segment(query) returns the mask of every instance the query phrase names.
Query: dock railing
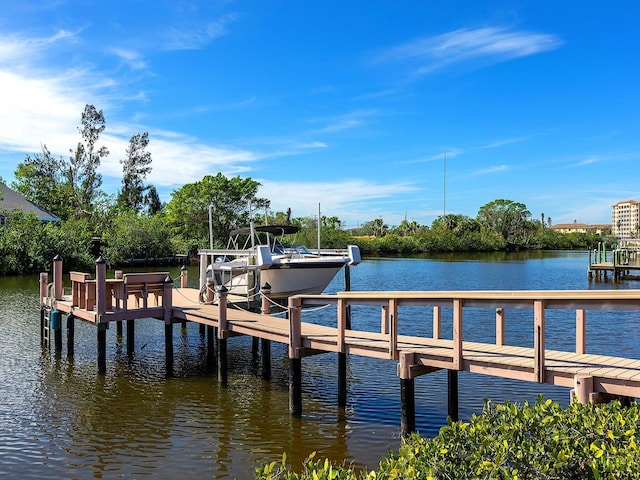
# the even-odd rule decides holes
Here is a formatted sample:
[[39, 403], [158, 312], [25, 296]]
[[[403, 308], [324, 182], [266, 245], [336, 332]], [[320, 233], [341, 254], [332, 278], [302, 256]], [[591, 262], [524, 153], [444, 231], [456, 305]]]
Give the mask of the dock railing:
[[334, 295], [302, 295], [290, 298], [290, 357], [299, 356], [302, 317], [305, 307], [332, 304], [337, 306], [338, 351], [345, 351], [347, 307], [359, 305], [379, 306], [381, 310], [381, 324], [379, 333], [387, 339], [388, 359], [399, 359], [398, 332], [401, 320], [398, 314], [399, 307], [433, 307], [433, 340], [441, 339], [441, 313], [443, 308], [451, 308], [453, 317], [451, 337], [453, 350], [450, 360], [432, 363], [435, 367], [453, 370], [463, 370], [463, 352], [464, 313], [466, 308], [483, 308], [495, 310], [495, 344], [503, 347], [505, 343], [505, 311], [509, 309], [520, 309], [531, 310], [533, 317], [533, 378], [523, 374], [522, 379], [544, 383], [546, 341], [545, 317], [548, 310], [575, 310], [575, 354], [586, 354], [586, 311], [591, 310], [640, 310], [640, 290], [539, 290], [535, 291], [443, 291], [387, 292], [383, 291], [369, 292], [340, 292]]

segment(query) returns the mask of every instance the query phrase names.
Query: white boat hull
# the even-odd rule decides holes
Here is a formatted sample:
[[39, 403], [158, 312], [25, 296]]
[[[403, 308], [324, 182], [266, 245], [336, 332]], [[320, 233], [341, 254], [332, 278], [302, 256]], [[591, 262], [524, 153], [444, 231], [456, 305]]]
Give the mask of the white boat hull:
[[267, 282], [271, 288], [271, 296], [274, 298], [280, 298], [287, 297], [298, 294], [319, 294], [323, 292], [338, 272], [344, 266], [344, 262], [340, 264], [316, 266], [314, 267], [281, 265], [260, 271], [260, 282], [263, 287]]

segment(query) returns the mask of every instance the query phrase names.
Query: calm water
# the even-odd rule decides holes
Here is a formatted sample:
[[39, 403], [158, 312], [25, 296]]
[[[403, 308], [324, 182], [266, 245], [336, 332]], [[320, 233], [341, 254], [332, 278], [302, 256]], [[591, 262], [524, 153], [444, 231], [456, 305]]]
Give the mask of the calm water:
[[[337, 408], [337, 355], [327, 354], [303, 359], [303, 417], [295, 420], [288, 412], [288, 360], [285, 346], [272, 344], [272, 381], [260, 379], [260, 366], [251, 360], [249, 339], [235, 338], [229, 340], [230, 369], [228, 386], [218, 386], [215, 376], [206, 371], [205, 343], [196, 325], [174, 326], [175, 375], [165, 378], [163, 323], [153, 320], [136, 322], [136, 353], [129, 357], [113, 326], [108, 332], [107, 375], [97, 375], [95, 326], [76, 321], [75, 359], [71, 360], [40, 348], [37, 275], [0, 279], [0, 476], [27, 478], [177, 478], [252, 478], [255, 466], [281, 458], [283, 452], [297, 466], [310, 452], [373, 469], [389, 448], [398, 449], [400, 414], [399, 387], [395, 362], [350, 357], [348, 361], [348, 407], [343, 411]], [[351, 270], [352, 290], [550, 289], [640, 288], [638, 280], [627, 280], [619, 284], [587, 281], [587, 254], [581, 251], [514, 255], [451, 256], [427, 259], [369, 259]], [[539, 392], [566, 405], [568, 389], [460, 373], [460, 414], [463, 418], [480, 411], [485, 397], [499, 402], [533, 400]], [[640, 357], [640, 316], [588, 312], [587, 349], [592, 352]], [[417, 430], [432, 437], [446, 421], [446, 372], [438, 372], [416, 379]], [[561, 312], [547, 316], [548, 347], [572, 349], [574, 344], [574, 312]], [[531, 344], [532, 314], [507, 312], [507, 343], [527, 345]], [[491, 311], [482, 316], [465, 315], [465, 340], [493, 339], [494, 318]], [[400, 311], [401, 332], [431, 332], [430, 318], [420, 312]], [[362, 307], [353, 311], [354, 328], [379, 325], [379, 313]], [[340, 274], [329, 291], [343, 290], [343, 278]], [[443, 332], [449, 331], [448, 315], [443, 311]], [[197, 270], [190, 270], [190, 279], [197, 281]], [[314, 314], [322, 321], [323, 311]]]

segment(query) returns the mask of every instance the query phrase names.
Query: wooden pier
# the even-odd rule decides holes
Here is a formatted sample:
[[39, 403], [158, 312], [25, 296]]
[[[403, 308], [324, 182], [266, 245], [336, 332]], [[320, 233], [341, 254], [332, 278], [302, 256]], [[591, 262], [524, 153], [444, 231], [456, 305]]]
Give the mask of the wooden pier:
[[[97, 260], [95, 280], [84, 274], [70, 273], [71, 294], [64, 294], [62, 286], [62, 260], [56, 259], [53, 269], [54, 281], [49, 285], [47, 274], [40, 274], [43, 342], [47, 340], [52, 326], [56, 337], [56, 348], [61, 349], [61, 321], [54, 316], [67, 315], [67, 352], [73, 355], [73, 319], [78, 318], [96, 324], [98, 333], [98, 370], [106, 371], [104, 346], [106, 325], [111, 322], [127, 321], [127, 348], [133, 348], [133, 321], [144, 318], [156, 318], [164, 321], [167, 371], [171, 372], [173, 361], [172, 324], [180, 322], [194, 322], [207, 329], [209, 346], [217, 345], [218, 381], [227, 382], [227, 338], [245, 334], [262, 341], [264, 363], [269, 361], [269, 341], [287, 344], [290, 364], [290, 410], [298, 416], [302, 410], [302, 359], [306, 356], [328, 352], [338, 352], [338, 403], [346, 406], [346, 355], [359, 355], [387, 359], [396, 363], [400, 382], [401, 430], [403, 434], [415, 430], [414, 382], [419, 376], [443, 369], [448, 370], [449, 388], [449, 416], [457, 420], [457, 372], [462, 371], [569, 387], [575, 400], [599, 402], [617, 398], [628, 400], [640, 396], [640, 360], [587, 353], [586, 337], [587, 312], [599, 310], [636, 312], [640, 310], [640, 290], [518, 291], [341, 292], [334, 295], [305, 295], [290, 297], [288, 305], [288, 319], [269, 315], [268, 293], [264, 292], [263, 313], [253, 313], [229, 308], [225, 290], [219, 291], [217, 304], [202, 304], [199, 290], [186, 288], [186, 268], [177, 289], [167, 274], [124, 274], [121, 278], [107, 279], [105, 263]], [[575, 311], [575, 347], [571, 352], [546, 349], [546, 313], [551, 310]], [[532, 316], [531, 347], [507, 345], [505, 341], [505, 318], [510, 310], [528, 310]], [[495, 318], [487, 328], [496, 333], [492, 343], [464, 341], [464, 315], [477, 315], [477, 309], [488, 309]], [[400, 335], [399, 330], [406, 318], [399, 315], [410, 309], [426, 307], [433, 330], [429, 336]], [[352, 307], [361, 305], [378, 307], [379, 317], [374, 321], [379, 328], [365, 330], [352, 328], [350, 314]], [[307, 308], [327, 305], [335, 307], [335, 323], [328, 326], [306, 321]], [[442, 335], [442, 309], [452, 314], [452, 331]], [[263, 372], [268, 371], [269, 365], [263, 365]]]

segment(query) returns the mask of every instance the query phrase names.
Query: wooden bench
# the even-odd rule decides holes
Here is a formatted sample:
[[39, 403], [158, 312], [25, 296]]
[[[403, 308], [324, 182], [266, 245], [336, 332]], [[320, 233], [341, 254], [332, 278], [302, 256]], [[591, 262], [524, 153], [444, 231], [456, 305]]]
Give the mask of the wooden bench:
[[72, 292], [72, 305], [85, 310], [94, 310], [96, 299], [96, 284], [89, 273], [71, 271], [70, 273], [70, 277]]
[[123, 305], [122, 308], [127, 309], [128, 297], [133, 296], [135, 300], [135, 304], [137, 308], [148, 308], [150, 295], [155, 300], [155, 306], [160, 306], [163, 295], [165, 279], [169, 276], [169, 272], [158, 272], [154, 273], [127, 273], [123, 275], [122, 301]]

